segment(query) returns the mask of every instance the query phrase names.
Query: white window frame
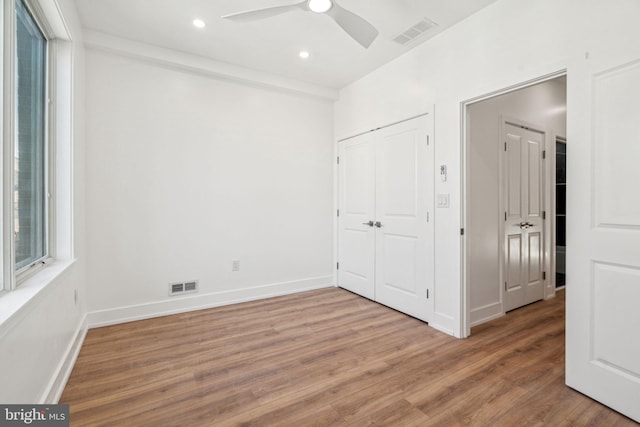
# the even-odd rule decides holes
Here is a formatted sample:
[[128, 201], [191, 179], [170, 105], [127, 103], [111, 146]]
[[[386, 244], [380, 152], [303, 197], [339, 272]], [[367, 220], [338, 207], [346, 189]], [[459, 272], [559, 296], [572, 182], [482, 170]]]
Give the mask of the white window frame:
[[14, 290], [28, 279], [54, 261], [55, 253], [55, 213], [53, 192], [55, 188], [55, 106], [52, 101], [55, 88], [55, 47], [54, 38], [38, 2], [31, 0], [22, 0], [46, 40], [45, 77], [45, 92], [46, 96], [44, 116], [45, 186], [45, 256], [17, 270], [15, 262], [14, 219], [13, 194], [14, 188], [14, 165], [16, 102], [16, 77], [15, 73], [16, 59], [16, 0], [5, 0], [2, 17], [4, 31], [2, 35], [3, 47], [2, 92], [3, 100], [2, 135], [3, 205], [1, 222], [2, 226], [3, 246], [0, 250], [2, 257], [2, 281], [0, 288], [4, 292]]
[[[65, 274], [72, 269], [76, 262], [75, 244], [74, 195], [76, 190], [74, 176], [74, 165], [77, 161], [81, 168], [81, 159], [74, 158], [74, 134], [82, 134], [82, 120], [76, 125], [74, 117], [75, 102], [83, 103], [82, 67], [83, 49], [80, 43], [75, 41], [69, 27], [63, 14], [64, 8], [55, 0], [27, 0], [47, 35], [51, 35], [49, 42], [49, 94], [51, 101], [49, 114], [50, 186], [50, 208], [49, 251], [53, 258], [51, 264], [30, 275], [22, 277], [20, 282], [16, 281], [13, 255], [9, 256], [12, 239], [3, 238], [0, 247], [0, 337], [29, 317], [30, 308], [47, 297], [47, 289], [59, 282]], [[7, 149], [13, 145], [13, 116], [14, 102], [13, 93], [13, 83], [10, 79], [13, 61], [7, 63], [6, 58], [14, 55], [11, 39], [4, 35], [14, 33], [14, 5], [12, 0], [3, 0], [0, 10], [0, 20], [5, 24], [0, 32], [0, 56], [3, 60], [0, 70], [0, 101], [3, 105], [0, 121], [0, 211], [0, 236], [12, 236], [13, 224], [5, 219], [11, 217], [13, 209], [10, 196], [13, 190], [11, 184], [13, 156], [8, 156]]]

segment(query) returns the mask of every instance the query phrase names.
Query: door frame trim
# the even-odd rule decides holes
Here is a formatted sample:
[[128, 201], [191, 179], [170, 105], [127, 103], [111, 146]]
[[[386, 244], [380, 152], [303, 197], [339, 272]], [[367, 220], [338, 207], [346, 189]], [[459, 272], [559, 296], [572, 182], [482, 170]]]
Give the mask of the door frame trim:
[[353, 135], [345, 137], [336, 141], [339, 144], [346, 141], [363, 135], [396, 125], [402, 123], [419, 118], [420, 117], [427, 116], [433, 112], [425, 112], [405, 119], [399, 120], [395, 122], [386, 124], [376, 128]]
[[469, 158], [470, 148], [469, 125], [469, 107], [473, 104], [492, 98], [564, 76], [568, 74], [566, 68], [560, 70], [489, 92], [461, 101], [460, 106], [461, 139], [460, 162], [461, 178], [460, 183], [461, 189], [460, 224], [465, 233], [460, 236], [461, 260], [460, 266], [461, 270], [460, 274], [461, 280], [460, 287], [461, 303], [460, 310], [460, 323], [461, 338], [465, 338], [471, 335], [470, 314], [470, 282], [468, 276], [470, 258], [469, 247], [467, 243], [469, 222], [469, 215], [468, 208], [470, 204], [470, 163]]

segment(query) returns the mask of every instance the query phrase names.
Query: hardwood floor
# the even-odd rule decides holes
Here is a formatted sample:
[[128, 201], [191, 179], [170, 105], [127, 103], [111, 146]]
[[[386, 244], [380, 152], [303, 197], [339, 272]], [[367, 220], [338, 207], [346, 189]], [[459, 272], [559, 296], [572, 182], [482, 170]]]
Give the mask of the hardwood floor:
[[70, 404], [71, 426], [206, 426], [210, 425], [303, 426], [365, 425], [382, 426], [525, 426], [625, 426], [637, 424], [564, 385], [564, 291], [555, 298], [519, 309], [498, 320], [474, 328], [470, 339], [458, 340], [433, 329], [419, 321], [340, 289], [331, 288], [310, 292], [90, 330], [60, 402]]

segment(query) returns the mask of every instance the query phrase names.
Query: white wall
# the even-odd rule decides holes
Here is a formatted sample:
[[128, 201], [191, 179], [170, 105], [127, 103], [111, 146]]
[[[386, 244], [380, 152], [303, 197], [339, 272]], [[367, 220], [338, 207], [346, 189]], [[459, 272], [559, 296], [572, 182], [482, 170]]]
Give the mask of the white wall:
[[[84, 53], [81, 29], [76, 14], [74, 2], [70, 0], [57, 0], [73, 41], [72, 47], [73, 65], [63, 67], [73, 74], [64, 72], [59, 78], [73, 79], [73, 117], [58, 111], [70, 128], [71, 143], [59, 141], [60, 145], [68, 146], [72, 151], [73, 172], [71, 181], [58, 180], [58, 184], [71, 186], [68, 190], [58, 189], [66, 194], [61, 201], [69, 204], [57, 207], [66, 211], [67, 217], [73, 204], [71, 231], [65, 224], [58, 231], [68, 232], [66, 236], [60, 236], [59, 242], [67, 251], [61, 255], [65, 263], [75, 256], [76, 262], [50, 283], [11, 318], [0, 326], [0, 403], [49, 403], [58, 401], [85, 331], [84, 320], [85, 264], [84, 223], [84, 149], [84, 122], [82, 113], [84, 101]], [[28, 291], [30, 287], [26, 284], [12, 292], [11, 298]], [[46, 276], [55, 271], [54, 267], [41, 272]], [[74, 239], [71, 245], [63, 243], [68, 238]], [[75, 302], [74, 291], [78, 292], [78, 303]]]
[[[572, 69], [579, 69], [590, 57], [604, 51], [631, 45], [640, 35], [633, 11], [637, 10], [637, 2], [633, 0], [616, 0], [612, 2], [567, 0], [542, 0], [534, 2], [523, 0], [501, 0], [376, 71], [343, 89], [335, 111], [335, 135], [338, 139], [421, 113], [430, 105], [435, 105], [436, 162], [448, 164], [449, 178], [446, 183], [436, 180], [436, 193], [451, 195], [451, 208], [436, 211], [436, 278], [434, 326], [458, 336], [465, 335], [461, 261], [464, 248], [459, 229], [464, 225], [461, 219], [461, 146], [461, 102], [565, 69], [571, 82]], [[568, 91], [568, 108], [570, 112], [572, 102], [580, 103], [580, 94]], [[572, 138], [569, 125], [567, 137], [576, 143]], [[578, 72], [574, 78], [582, 78]]]
[[[332, 284], [333, 103], [318, 98], [240, 84], [126, 54], [116, 54], [99, 49], [87, 50], [87, 226], [89, 261], [89, 324], [94, 326], [326, 286]], [[168, 283], [199, 279], [200, 293], [182, 297], [168, 297]], [[240, 260], [240, 272], [231, 272], [232, 260]]]
[[[468, 226], [467, 235], [469, 263], [468, 274], [471, 324], [475, 325], [491, 319], [503, 314], [500, 273], [500, 249], [502, 245], [500, 226], [502, 208], [500, 204], [499, 173], [500, 168], [499, 155], [501, 146], [500, 133], [500, 119], [503, 115], [539, 126], [539, 129], [547, 132], [548, 142], [553, 143], [554, 135], [566, 137], [566, 78], [559, 78], [495, 97], [470, 105], [468, 109], [469, 145], [468, 159], [469, 163], [469, 187]], [[548, 146], [547, 153], [553, 153], [552, 147]], [[551, 155], [546, 165], [551, 166]], [[549, 205], [546, 211], [551, 212]]]

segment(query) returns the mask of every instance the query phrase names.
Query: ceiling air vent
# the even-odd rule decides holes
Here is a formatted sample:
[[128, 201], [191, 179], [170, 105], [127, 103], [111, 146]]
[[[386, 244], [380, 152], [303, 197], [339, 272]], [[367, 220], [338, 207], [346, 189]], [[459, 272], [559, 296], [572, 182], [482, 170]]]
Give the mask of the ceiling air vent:
[[173, 296], [182, 294], [187, 293], [193, 293], [198, 292], [198, 281], [189, 281], [185, 282], [175, 283], [169, 284], [169, 296]]
[[429, 30], [437, 26], [436, 23], [424, 17], [423, 19], [393, 39], [397, 44], [405, 45], [416, 39]]

